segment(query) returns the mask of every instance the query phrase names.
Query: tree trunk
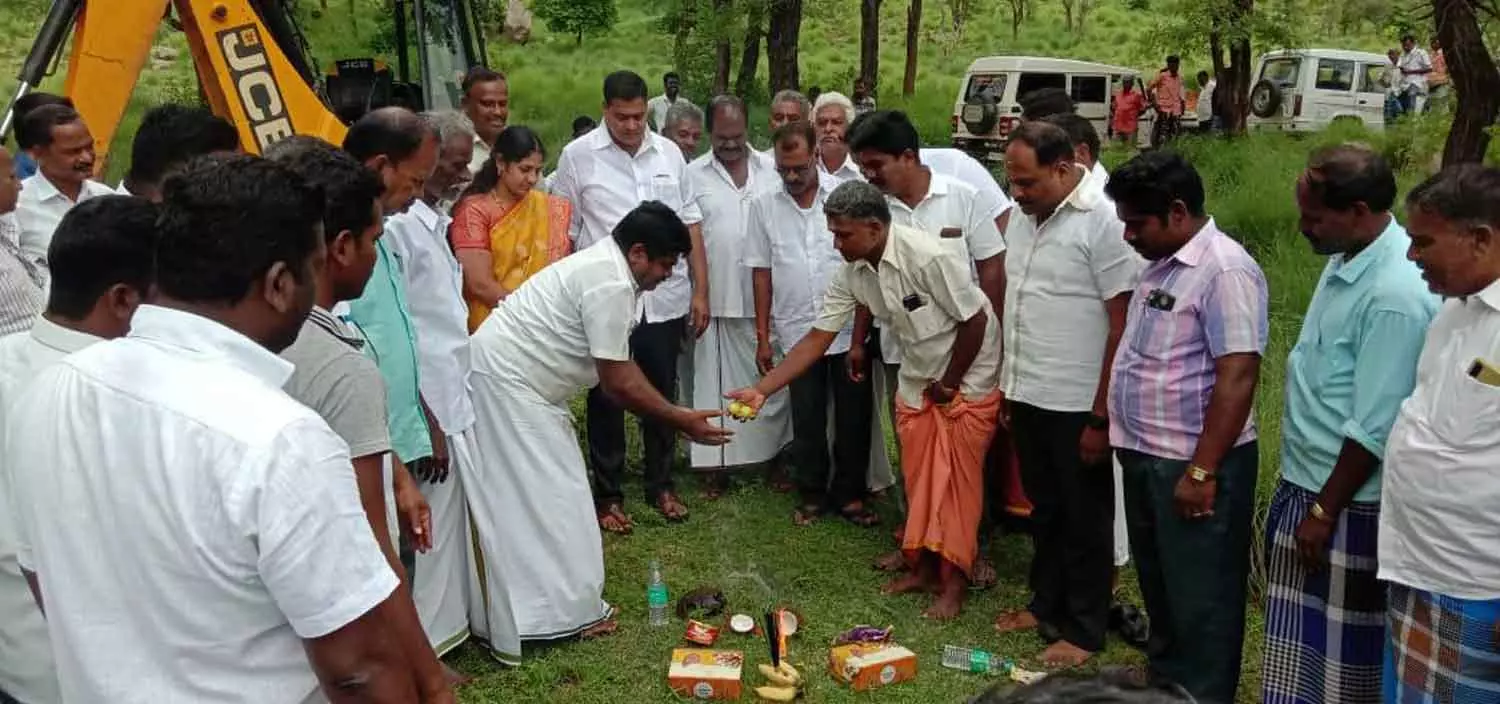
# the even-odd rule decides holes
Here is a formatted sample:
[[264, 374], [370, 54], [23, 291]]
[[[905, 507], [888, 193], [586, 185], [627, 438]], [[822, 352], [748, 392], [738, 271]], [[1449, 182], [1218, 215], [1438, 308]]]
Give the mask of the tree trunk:
[[910, 0], [907, 19], [905, 68], [903, 84], [903, 97], [909, 97], [914, 94], [918, 62], [918, 47], [922, 8], [922, 0]]
[[860, 0], [861, 25], [860, 46], [860, 66], [859, 77], [873, 94], [876, 90], [879, 67], [879, 56], [880, 42], [879, 25], [881, 0]]
[[760, 45], [764, 37], [763, 30], [764, 19], [762, 11], [758, 4], [749, 11], [741, 61], [735, 87], [737, 96], [750, 96], [754, 88], [760, 53]]
[[1025, 0], [1010, 0], [1011, 11], [1011, 22], [1012, 36], [1013, 40], [1019, 40], [1019, 29], [1025, 17]]
[[732, 50], [730, 38], [724, 28], [731, 3], [731, 0], [714, 0], [716, 36], [715, 51], [716, 57], [713, 90], [716, 95], [728, 93], [730, 76], [732, 67]]
[[770, 80], [770, 90], [772, 94], [783, 89], [797, 89], [800, 84], [798, 50], [800, 27], [802, 16], [802, 0], [771, 0], [769, 11], [769, 28], [767, 36], [767, 52]]
[[1062, 0], [1064, 12], [1065, 30], [1072, 33], [1074, 26], [1073, 14], [1074, 12], [1074, 0]]
[[[1209, 33], [1210, 56], [1219, 87], [1214, 97], [1222, 107], [1225, 132], [1231, 134], [1244, 134], [1249, 112], [1249, 99], [1252, 65], [1251, 49], [1248, 28], [1254, 8], [1254, 0], [1235, 0], [1230, 12], [1221, 18], [1215, 17]], [[1224, 54], [1223, 33], [1226, 28], [1244, 28], [1233, 33], [1235, 37], [1229, 44], [1229, 57], [1226, 65]]]
[[1473, 0], [1432, 0], [1438, 38], [1442, 45], [1456, 99], [1454, 118], [1443, 153], [1443, 165], [1482, 161], [1491, 138], [1487, 128], [1494, 123], [1500, 108], [1500, 75], [1485, 46]]
[[1078, 0], [1077, 15], [1076, 13], [1074, 32], [1080, 36], [1084, 33], [1087, 16], [1090, 10], [1090, 5], [1092, 0]]

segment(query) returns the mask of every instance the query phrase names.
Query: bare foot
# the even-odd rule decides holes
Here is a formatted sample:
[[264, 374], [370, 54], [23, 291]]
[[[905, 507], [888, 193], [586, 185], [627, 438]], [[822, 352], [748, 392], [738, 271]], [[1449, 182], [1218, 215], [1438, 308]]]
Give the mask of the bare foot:
[[926, 591], [929, 587], [929, 580], [917, 572], [911, 572], [891, 581], [882, 587], [882, 593], [889, 595], [912, 593]]
[[611, 617], [599, 623], [584, 630], [579, 636], [581, 640], [591, 640], [611, 635], [617, 632], [618, 628], [618, 623], [615, 618]]
[[873, 563], [876, 570], [887, 572], [895, 572], [906, 571], [909, 567], [904, 551], [898, 550], [881, 556]]
[[947, 582], [932, 605], [922, 613], [924, 618], [941, 621], [952, 620], [960, 614], [967, 595], [967, 585], [964, 580], [955, 579]]
[[1043, 651], [1039, 657], [1044, 666], [1051, 668], [1071, 668], [1080, 666], [1092, 657], [1092, 653], [1077, 646], [1065, 640], [1059, 640]]
[[1015, 611], [1003, 613], [995, 619], [995, 628], [997, 632], [1004, 633], [1021, 630], [1034, 629], [1039, 625], [1039, 621], [1034, 614], [1026, 610]]

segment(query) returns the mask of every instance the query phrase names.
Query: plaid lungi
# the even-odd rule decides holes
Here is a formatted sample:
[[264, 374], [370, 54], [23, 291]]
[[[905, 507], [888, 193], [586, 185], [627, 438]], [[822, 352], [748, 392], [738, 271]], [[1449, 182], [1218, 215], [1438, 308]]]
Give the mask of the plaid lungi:
[[1463, 600], [1391, 583], [1386, 666], [1384, 672], [1385, 701], [1391, 704], [1494, 704], [1500, 700], [1500, 629], [1500, 600]]
[[1295, 534], [1298, 524], [1307, 516], [1317, 494], [1282, 480], [1273, 497], [1266, 528], [1267, 597], [1262, 697], [1264, 704], [1380, 703], [1386, 611], [1385, 586], [1377, 580], [1376, 542], [1380, 509], [1376, 503], [1350, 503], [1340, 514], [1329, 545], [1328, 567], [1312, 573], [1298, 557]]

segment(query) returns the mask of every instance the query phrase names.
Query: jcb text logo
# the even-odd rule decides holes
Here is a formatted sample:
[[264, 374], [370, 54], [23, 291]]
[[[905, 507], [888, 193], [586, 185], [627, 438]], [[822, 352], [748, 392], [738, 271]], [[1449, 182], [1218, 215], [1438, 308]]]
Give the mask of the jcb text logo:
[[245, 25], [220, 31], [216, 36], [229, 70], [231, 80], [259, 151], [294, 134], [291, 122], [287, 114], [287, 107], [270, 65], [264, 44], [255, 25]]

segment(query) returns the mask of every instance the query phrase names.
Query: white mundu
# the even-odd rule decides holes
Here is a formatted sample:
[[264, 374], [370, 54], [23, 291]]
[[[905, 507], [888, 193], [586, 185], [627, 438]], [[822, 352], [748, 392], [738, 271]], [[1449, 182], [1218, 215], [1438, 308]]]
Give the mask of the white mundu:
[[502, 575], [521, 639], [547, 640], [577, 634], [608, 619], [612, 611], [602, 598], [605, 575], [602, 548], [587, 471], [568, 404], [575, 395], [598, 384], [596, 361], [630, 361], [630, 332], [641, 316], [640, 290], [614, 237], [607, 238], [548, 267], [528, 279], [481, 325], [472, 338], [473, 372], [471, 379], [476, 416], [477, 490], [470, 493], [470, 505], [482, 548], [486, 575]]
[[[743, 186], [736, 186], [726, 168], [710, 153], [698, 158], [686, 169], [703, 216], [702, 227], [709, 272], [710, 325], [692, 347], [692, 406], [699, 408], [726, 408], [725, 392], [750, 386], [761, 378], [755, 360], [756, 340], [751, 270], [745, 265], [752, 203], [763, 194], [777, 192], [782, 188], [772, 157], [750, 150], [746, 158], [748, 176]], [[696, 468], [721, 468], [761, 463], [775, 458], [791, 439], [790, 412], [786, 394], [776, 394], [762, 408], [755, 423], [740, 425], [732, 442], [716, 447], [690, 444], [691, 465]]]
[[6, 453], [21, 518], [20, 564], [38, 575], [63, 697], [68, 702], [198, 702], [291, 703], [304, 701], [320, 689], [303, 643], [340, 630], [384, 602], [398, 586], [360, 504], [347, 446], [318, 415], [281, 391], [294, 367], [236, 330], [191, 313], [145, 304], [135, 313], [129, 337], [96, 344], [48, 367], [21, 393], [7, 428]]

